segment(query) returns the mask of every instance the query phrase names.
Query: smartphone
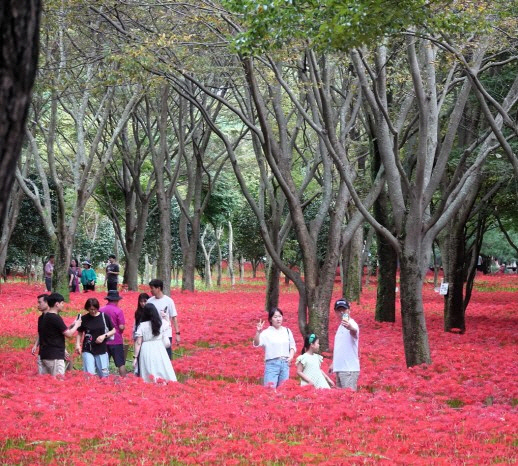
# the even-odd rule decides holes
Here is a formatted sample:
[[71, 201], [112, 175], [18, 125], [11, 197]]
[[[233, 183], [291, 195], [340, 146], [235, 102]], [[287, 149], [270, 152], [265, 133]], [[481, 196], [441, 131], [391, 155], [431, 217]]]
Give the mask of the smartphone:
[[81, 318], [81, 313], [78, 313], [76, 320], [80, 320]]

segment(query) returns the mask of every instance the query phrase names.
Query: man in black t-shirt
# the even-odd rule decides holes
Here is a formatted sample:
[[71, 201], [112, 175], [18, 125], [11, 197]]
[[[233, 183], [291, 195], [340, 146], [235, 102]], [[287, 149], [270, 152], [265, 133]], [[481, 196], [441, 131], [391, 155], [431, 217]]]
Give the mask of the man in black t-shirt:
[[109, 257], [109, 262], [106, 268], [106, 278], [105, 283], [106, 281], [107, 290], [117, 290], [118, 286], [118, 279], [120, 270], [119, 266], [116, 262], [116, 256], [112, 254]]
[[[47, 311], [49, 307], [47, 302], [48, 294], [41, 294], [37, 297], [38, 309], [42, 314], [38, 318], [38, 329], [43, 318], [43, 316]], [[38, 352], [40, 346], [39, 337], [39, 333], [36, 338], [35, 342], [32, 348], [31, 352], [33, 355], [37, 355], [37, 364], [38, 374], [43, 374], [43, 368], [40, 356]]]
[[64, 305], [64, 297], [58, 293], [53, 293], [48, 296], [47, 301], [49, 307], [38, 323], [38, 330], [40, 349], [40, 355], [42, 367], [42, 374], [61, 375], [65, 375], [65, 337], [72, 338], [77, 329], [81, 325], [81, 320], [76, 320], [69, 329], [59, 314]]

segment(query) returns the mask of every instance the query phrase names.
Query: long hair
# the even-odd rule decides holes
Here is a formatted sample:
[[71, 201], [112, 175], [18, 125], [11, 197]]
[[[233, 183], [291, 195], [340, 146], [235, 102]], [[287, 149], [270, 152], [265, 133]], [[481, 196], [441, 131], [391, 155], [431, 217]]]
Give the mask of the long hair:
[[142, 320], [143, 312], [144, 308], [145, 307], [140, 305], [140, 301], [145, 299], [146, 301], [151, 297], [146, 293], [140, 293], [138, 297], [137, 306], [137, 307], [135, 311], [135, 327], [136, 329]]
[[160, 335], [160, 329], [162, 324], [162, 320], [155, 306], [151, 303], [147, 303], [144, 307], [143, 311], [142, 322], [150, 321], [151, 323], [152, 335], [156, 336]]

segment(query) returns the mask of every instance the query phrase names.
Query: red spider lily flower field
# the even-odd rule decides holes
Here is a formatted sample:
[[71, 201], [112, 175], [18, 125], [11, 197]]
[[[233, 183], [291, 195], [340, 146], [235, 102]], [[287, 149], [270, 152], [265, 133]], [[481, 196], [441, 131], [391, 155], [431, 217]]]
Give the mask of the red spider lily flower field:
[[[353, 304], [352, 314], [361, 327], [361, 372], [358, 392], [301, 388], [293, 366], [290, 380], [277, 390], [262, 388], [263, 350], [252, 348], [251, 342], [257, 320], [264, 317], [264, 286], [260, 281], [219, 292], [172, 293], [179, 313], [182, 343], [174, 348], [173, 365], [180, 382], [147, 384], [133, 375], [123, 378], [113, 375], [103, 380], [81, 373], [79, 357], [73, 360], [74, 369], [62, 380], [36, 374], [36, 358], [30, 353], [36, 334], [36, 295], [45, 291], [42, 284], [11, 283], [0, 285], [0, 464], [146, 465], [223, 464], [318, 464], [457, 465], [516, 464], [518, 443], [517, 322], [518, 275], [479, 276], [467, 314], [467, 332], [463, 335], [443, 332], [443, 301], [430, 282], [425, 285], [424, 300], [433, 364], [407, 369], [404, 363], [401, 324], [382, 324], [374, 322], [375, 288], [371, 285], [364, 291], [360, 303]], [[280, 306], [285, 314], [285, 324], [298, 335], [296, 324], [297, 293], [292, 286], [283, 286]], [[125, 292], [120, 303], [128, 323], [125, 337], [132, 353], [130, 337], [138, 292]], [[104, 301], [105, 293], [73, 294], [62, 315], [70, 324], [88, 296]]]

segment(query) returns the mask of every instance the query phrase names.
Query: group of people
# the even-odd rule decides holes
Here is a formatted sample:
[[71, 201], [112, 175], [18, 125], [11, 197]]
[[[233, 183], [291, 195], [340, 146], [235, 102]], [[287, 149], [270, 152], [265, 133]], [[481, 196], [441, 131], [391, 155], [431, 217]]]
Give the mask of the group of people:
[[[102, 308], [97, 298], [88, 298], [84, 306], [85, 314], [79, 313], [71, 325], [67, 326], [59, 314], [64, 304], [64, 298], [60, 293], [42, 294], [38, 296], [38, 308], [41, 313], [38, 319], [38, 336], [32, 349], [33, 354], [38, 353], [38, 373], [61, 376], [65, 374], [66, 362], [69, 356], [66, 351], [65, 338], [76, 338], [75, 351], [81, 355], [84, 372], [106, 378], [109, 374], [109, 361], [111, 357], [121, 377], [126, 375], [126, 357], [122, 335], [126, 328], [124, 314], [118, 305], [122, 297], [117, 290], [108, 290], [106, 298], [107, 304]], [[140, 376], [147, 382], [156, 380], [177, 381], [171, 362], [172, 327], [175, 329], [176, 342], [180, 343], [180, 334], [174, 301], [163, 293], [163, 281], [155, 279], [149, 282], [151, 296], [143, 292], [139, 297], [135, 314], [135, 325], [133, 329], [134, 353], [133, 367], [135, 374]]]
[[[336, 382], [320, 367], [324, 359], [319, 353], [319, 337], [313, 333], [306, 335], [301, 355], [296, 358], [297, 373], [301, 380], [302, 385], [310, 384], [318, 388], [329, 388], [335, 386], [339, 388], [349, 388], [356, 391], [360, 371], [359, 352], [359, 326], [350, 315], [350, 305], [347, 300], [341, 298], [335, 302], [334, 308], [336, 321], [338, 325], [334, 340], [333, 359], [328, 372], [335, 374]], [[295, 355], [296, 347], [292, 332], [282, 325], [283, 321], [283, 312], [277, 308], [272, 308], [269, 313], [268, 318], [270, 326], [263, 330], [264, 320], [259, 320], [253, 342], [254, 347], [263, 347], [265, 352], [264, 386], [276, 387], [289, 378], [289, 367]]]
[[[67, 272], [68, 278], [68, 285], [70, 292], [79, 292], [81, 284], [84, 292], [91, 291], [95, 291], [97, 276], [95, 271], [90, 261], [85, 260], [80, 264], [84, 267], [80, 268], [78, 260], [72, 258]], [[116, 260], [116, 256], [112, 254], [108, 259], [108, 263], [105, 270], [106, 271], [105, 284], [108, 291], [114, 290], [118, 290], [118, 285], [120, 270], [119, 265]], [[48, 292], [52, 292], [52, 283], [55, 261], [55, 255], [50, 255], [44, 267], [45, 286]]]
[[[65, 348], [65, 338], [72, 338], [77, 330], [75, 351], [82, 356], [83, 371], [103, 377], [109, 376], [109, 361], [111, 357], [121, 376], [126, 376], [126, 358], [122, 335], [125, 329], [124, 312], [117, 306], [121, 298], [117, 290], [119, 270], [115, 255], [110, 255], [106, 269], [107, 303], [103, 308], [95, 297], [87, 299], [84, 308], [87, 312], [83, 315], [79, 314], [71, 326], [67, 327], [59, 315], [65, 299], [58, 293], [38, 296], [38, 308], [42, 313], [38, 320], [38, 337], [33, 348], [35, 354], [39, 346], [38, 371], [43, 374], [64, 375], [67, 356]], [[132, 337], [134, 342], [134, 372], [146, 381], [156, 380], [177, 381], [171, 362], [173, 335], [176, 343], [180, 344], [180, 334], [174, 301], [163, 292], [163, 282], [157, 278], [149, 282], [151, 296], [146, 293], [139, 294]], [[350, 388], [356, 391], [360, 371], [359, 354], [359, 326], [350, 315], [350, 304], [342, 298], [335, 302], [334, 309], [338, 326], [334, 339], [333, 360], [328, 373], [322, 370], [323, 357], [319, 353], [319, 337], [313, 333], [306, 335], [301, 355], [296, 358], [297, 373], [303, 385], [311, 384], [317, 388]], [[289, 378], [289, 367], [295, 356], [296, 348], [294, 336], [290, 329], [283, 326], [283, 311], [274, 307], [268, 314], [269, 327], [263, 329], [265, 323], [262, 319], [257, 323], [252, 345], [264, 348], [265, 354], [264, 385], [276, 387]], [[78, 272], [77, 262], [73, 260], [69, 271], [71, 291], [77, 291], [79, 278], [85, 291], [95, 290], [95, 272], [88, 261], [83, 262], [84, 270]], [[54, 257], [50, 256], [45, 268], [46, 290], [51, 291]], [[335, 382], [330, 376], [333, 372], [335, 376]]]

